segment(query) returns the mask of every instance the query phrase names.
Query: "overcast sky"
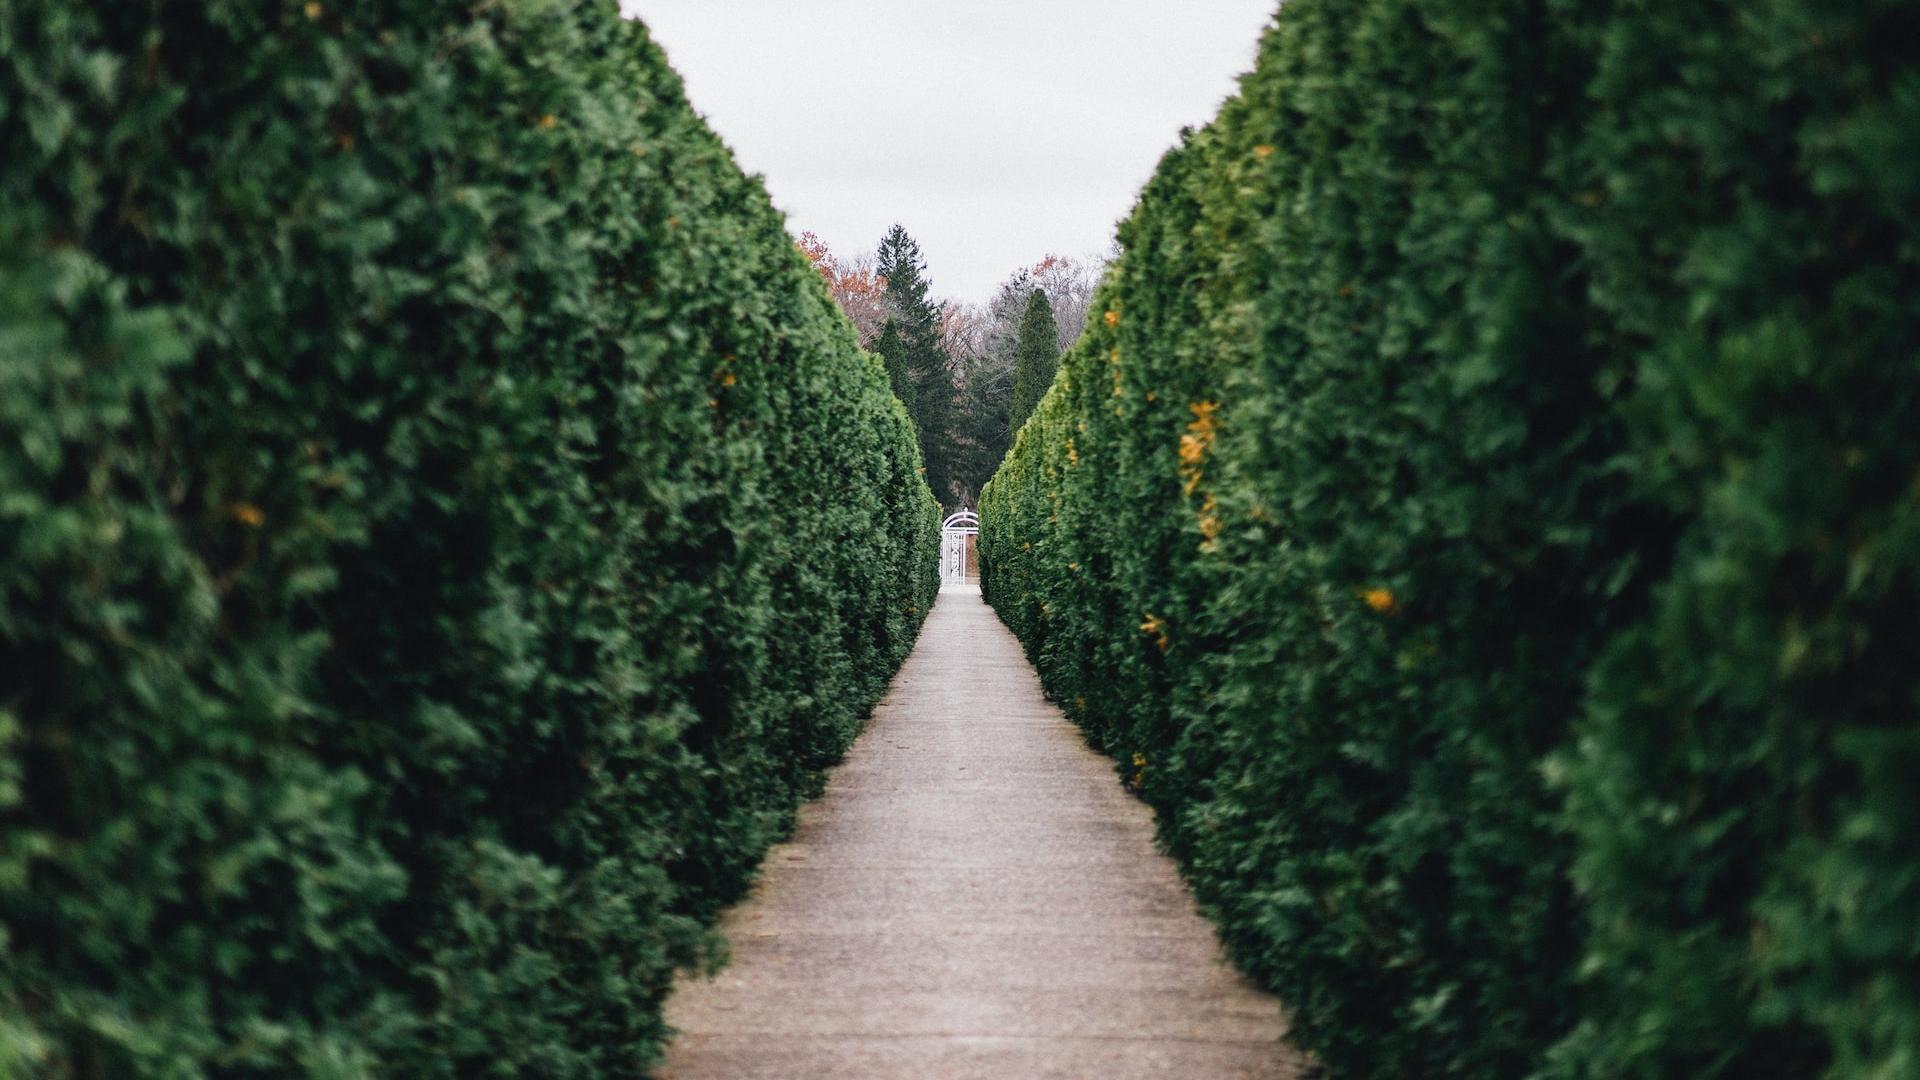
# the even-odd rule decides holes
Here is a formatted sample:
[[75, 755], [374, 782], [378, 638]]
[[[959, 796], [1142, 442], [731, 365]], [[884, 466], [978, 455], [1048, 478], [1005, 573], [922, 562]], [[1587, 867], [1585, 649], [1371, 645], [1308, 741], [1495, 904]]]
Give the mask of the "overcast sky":
[[869, 251], [896, 219], [921, 243], [938, 296], [981, 302], [1005, 275], [1048, 254], [1098, 255], [1181, 127], [1207, 122], [1252, 62], [1259, 35], [1278, 3], [1266, 0], [621, 0], [628, 14], [643, 17], [687, 83], [689, 95], [749, 171], [761, 173], [794, 232], [815, 231], [842, 257]]

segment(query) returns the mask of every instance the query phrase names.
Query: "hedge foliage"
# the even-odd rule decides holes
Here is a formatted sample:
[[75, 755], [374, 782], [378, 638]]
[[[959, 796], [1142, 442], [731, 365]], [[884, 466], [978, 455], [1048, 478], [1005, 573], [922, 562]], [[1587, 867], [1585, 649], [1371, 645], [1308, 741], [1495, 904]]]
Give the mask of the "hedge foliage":
[[1129, 221], [1093, 321], [982, 498], [984, 587], [1063, 705], [1159, 810], [1163, 833], [1242, 964], [1290, 1004], [1298, 1038], [1342, 1077], [1893, 1077], [1920, 1063], [1920, 499], [1920, 12], [1911, 3], [1288, 0], [1235, 100], [1166, 158]]
[[703, 923], [742, 889], [758, 857], [850, 738], [912, 640], [935, 589], [936, 516], [908, 419], [753, 180], [698, 118], [647, 31], [604, 3], [375, 1], [125, 4], [14, 0], [0, 7], [0, 761], [0, 1077], [628, 1077], [645, 1072], [663, 1036], [658, 1007], [676, 967], [713, 956]]

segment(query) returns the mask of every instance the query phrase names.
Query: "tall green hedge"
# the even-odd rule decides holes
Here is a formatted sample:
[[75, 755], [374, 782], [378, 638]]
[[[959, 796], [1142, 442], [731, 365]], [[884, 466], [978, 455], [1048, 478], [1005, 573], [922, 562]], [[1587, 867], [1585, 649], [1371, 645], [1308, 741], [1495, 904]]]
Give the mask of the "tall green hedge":
[[704, 923], [743, 888], [759, 855], [848, 742], [914, 636], [935, 589], [936, 512], [906, 415], [789, 238], [767, 197], [698, 118], [647, 31], [603, 3], [349, 0], [135, 4], [16, 0], [0, 5], [0, 939], [0, 1077], [628, 1077], [644, 1073], [664, 1037], [658, 1008], [675, 968], [713, 955]]
[[1297, 1036], [1341, 1077], [1896, 1077], [1920, 1071], [1920, 496], [1920, 10], [1910, 3], [1288, 0], [1235, 100], [1166, 158], [1129, 222], [1091, 325], [982, 498], [984, 587], [1060, 701], [1159, 811], [1163, 832], [1239, 961], [1293, 1009]]

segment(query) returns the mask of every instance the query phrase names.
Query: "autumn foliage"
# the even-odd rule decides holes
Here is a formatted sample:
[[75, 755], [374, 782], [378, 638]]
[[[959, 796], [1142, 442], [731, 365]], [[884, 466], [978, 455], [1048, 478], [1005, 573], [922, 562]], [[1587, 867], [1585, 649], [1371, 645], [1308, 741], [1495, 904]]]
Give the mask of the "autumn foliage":
[[796, 242], [802, 252], [826, 284], [829, 294], [858, 331], [861, 345], [869, 350], [873, 347], [888, 316], [885, 286], [870, 259], [844, 260], [832, 253], [827, 246], [814, 232], [803, 232]]

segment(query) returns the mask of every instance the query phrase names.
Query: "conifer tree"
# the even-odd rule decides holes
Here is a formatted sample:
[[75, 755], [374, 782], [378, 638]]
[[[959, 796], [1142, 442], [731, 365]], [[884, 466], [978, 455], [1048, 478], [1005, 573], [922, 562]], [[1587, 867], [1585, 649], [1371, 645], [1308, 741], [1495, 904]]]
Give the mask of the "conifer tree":
[[[882, 238], [876, 256], [876, 272], [885, 285], [888, 309], [898, 340], [897, 357], [887, 355], [890, 374], [898, 366], [902, 376], [895, 387], [917, 425], [928, 482], [943, 502], [952, 500], [951, 482], [955, 473], [954, 446], [948, 427], [955, 394], [947, 356], [941, 344], [940, 329], [944, 305], [931, 299], [925, 260], [916, 241], [897, 223]], [[904, 385], [911, 393], [899, 392]]]
[[956, 379], [957, 399], [951, 426], [955, 434], [954, 494], [961, 503], [976, 506], [980, 490], [998, 467], [1010, 445], [1008, 418], [1011, 397], [1012, 369], [981, 362], [976, 358]]
[[884, 360], [884, 368], [894, 393], [907, 407], [908, 412], [917, 424], [919, 420], [916, 408], [918, 398], [911, 374], [906, 363], [906, 348], [897, 321], [888, 317], [874, 346], [874, 352]]
[[1049, 298], [1043, 289], [1035, 288], [1030, 296], [1017, 341], [1014, 389], [1009, 419], [1009, 431], [1018, 431], [1053, 381], [1059, 364], [1057, 329]]
[[941, 305], [929, 299], [931, 283], [926, 274], [926, 262], [918, 244], [902, 225], [895, 223], [881, 239], [876, 256], [876, 271], [885, 286], [890, 315], [902, 325], [902, 335], [910, 339], [917, 333], [937, 334]]

